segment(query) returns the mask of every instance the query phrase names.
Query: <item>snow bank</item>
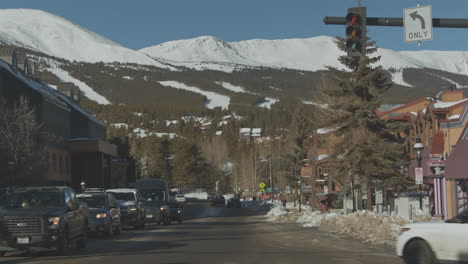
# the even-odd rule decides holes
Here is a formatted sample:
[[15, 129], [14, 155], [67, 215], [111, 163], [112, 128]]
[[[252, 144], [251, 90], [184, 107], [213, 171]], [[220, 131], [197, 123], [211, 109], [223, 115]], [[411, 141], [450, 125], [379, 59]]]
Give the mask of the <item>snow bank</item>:
[[286, 210], [278, 205], [267, 213], [267, 217], [269, 221], [284, 222], [294, 222], [306, 227], [316, 227], [324, 231], [348, 235], [359, 240], [374, 244], [388, 244], [393, 245], [397, 238], [402, 227], [407, 224], [413, 222], [431, 221], [431, 216], [424, 213], [418, 209], [413, 211], [413, 221], [400, 216], [384, 214], [378, 214], [374, 212], [363, 210], [348, 215], [344, 215], [335, 213], [325, 213], [314, 211], [308, 206], [302, 207], [302, 212], [298, 212], [297, 208], [291, 207], [289, 203]]
[[186, 193], [185, 196], [186, 198], [190, 199], [203, 200], [207, 200], [208, 198], [208, 194], [206, 192], [203, 192], [199, 193]]

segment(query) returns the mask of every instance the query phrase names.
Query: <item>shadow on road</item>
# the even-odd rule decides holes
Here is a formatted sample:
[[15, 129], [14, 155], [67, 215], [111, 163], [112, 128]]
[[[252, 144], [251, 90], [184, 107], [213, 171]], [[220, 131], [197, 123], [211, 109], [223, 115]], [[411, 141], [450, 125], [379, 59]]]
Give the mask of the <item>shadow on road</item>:
[[144, 255], [153, 255], [156, 251], [165, 250], [165, 251], [185, 246], [187, 243], [160, 241], [137, 241], [123, 240], [124, 241], [114, 240], [112, 242], [112, 246], [106, 247], [100, 247], [97, 249], [80, 250], [75, 248], [70, 248], [70, 253], [66, 256], [54, 257], [51, 252], [42, 252], [25, 254], [21, 255], [27, 258], [1, 262], [4, 264], [28, 263], [36, 260], [35, 257], [41, 257], [40, 262], [45, 263], [52, 261], [56, 262], [62, 260], [80, 260], [84, 263], [86, 263], [86, 258], [112, 256], [118, 256], [133, 255], [137, 256]]

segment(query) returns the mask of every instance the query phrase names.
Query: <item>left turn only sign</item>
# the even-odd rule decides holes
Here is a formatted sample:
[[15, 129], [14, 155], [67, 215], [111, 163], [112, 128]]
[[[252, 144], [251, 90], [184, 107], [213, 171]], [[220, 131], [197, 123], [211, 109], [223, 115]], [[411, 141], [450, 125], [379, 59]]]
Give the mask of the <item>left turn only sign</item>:
[[428, 5], [427, 6], [423, 6], [411, 8], [405, 8], [403, 12], [403, 20], [404, 26], [405, 42], [416, 42], [426, 40], [432, 40], [432, 27], [433, 29], [432, 20], [432, 6]]

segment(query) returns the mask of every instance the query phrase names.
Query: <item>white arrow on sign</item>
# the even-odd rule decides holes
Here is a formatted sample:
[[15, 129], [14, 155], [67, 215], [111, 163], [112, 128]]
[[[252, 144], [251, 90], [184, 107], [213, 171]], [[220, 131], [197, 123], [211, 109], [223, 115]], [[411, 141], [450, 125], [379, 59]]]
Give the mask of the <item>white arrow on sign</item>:
[[404, 31], [405, 37], [405, 42], [416, 42], [426, 40], [432, 40], [432, 6], [423, 6], [411, 8], [405, 8], [403, 12]]

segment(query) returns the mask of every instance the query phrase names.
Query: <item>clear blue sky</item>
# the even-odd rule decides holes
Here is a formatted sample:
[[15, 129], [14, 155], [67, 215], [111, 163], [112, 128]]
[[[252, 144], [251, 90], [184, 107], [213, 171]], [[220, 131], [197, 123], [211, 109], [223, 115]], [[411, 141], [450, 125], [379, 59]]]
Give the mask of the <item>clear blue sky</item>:
[[[304, 38], [322, 35], [335, 36], [344, 36], [344, 26], [327, 26], [322, 23], [323, 16], [345, 16], [347, 8], [357, 5], [357, 0], [78, 0], [13, 0], [15, 1], [1, 1], [0, 8], [25, 8], [38, 9], [58, 15], [132, 49], [138, 49], [172, 40], [191, 38], [203, 35], [212, 35], [227, 41], [235, 41], [259, 38], [273, 39], [292, 38]], [[434, 40], [423, 42], [420, 49], [415, 43], [409, 44], [403, 42], [403, 28], [377, 27], [369, 27], [369, 36], [378, 42], [378, 46], [398, 50], [417, 50], [421, 49], [438, 50], [468, 50], [468, 29], [434, 29]], [[368, 6], [368, 16], [377, 17], [402, 17], [403, 8], [416, 6], [418, 1], [408, 0], [363, 0], [363, 5]], [[420, 1], [421, 5], [433, 5], [433, 18], [468, 18], [468, 0], [428, 0]]]

